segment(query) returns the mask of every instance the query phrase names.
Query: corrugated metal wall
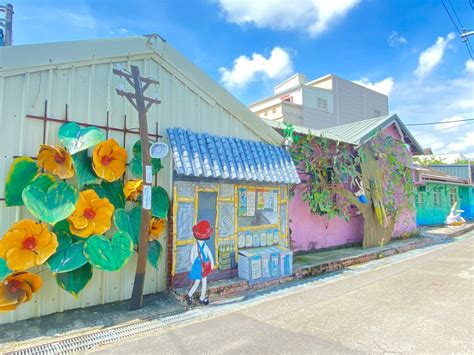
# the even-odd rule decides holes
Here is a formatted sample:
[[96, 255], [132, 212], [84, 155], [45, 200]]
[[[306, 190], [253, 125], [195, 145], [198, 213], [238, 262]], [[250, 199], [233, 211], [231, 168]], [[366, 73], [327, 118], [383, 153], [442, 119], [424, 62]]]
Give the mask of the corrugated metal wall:
[[[7, 172], [15, 156], [24, 155], [35, 157], [43, 138], [43, 122], [24, 117], [28, 114], [40, 116], [44, 114], [44, 102], [48, 101], [47, 116], [57, 118], [65, 118], [65, 105], [68, 104], [68, 116], [70, 120], [101, 125], [107, 125], [107, 111], [110, 117], [109, 126], [124, 128], [124, 115], [128, 116], [125, 123], [129, 129], [138, 127], [138, 119], [134, 108], [123, 98], [116, 95], [114, 89], [124, 82], [112, 74], [113, 67], [119, 63], [126, 67], [132, 64], [140, 66], [143, 75], [157, 78], [162, 83], [158, 87], [149, 89], [146, 94], [151, 97], [159, 97], [163, 104], [151, 108], [148, 115], [149, 131], [154, 133], [158, 122], [159, 132], [166, 142], [166, 127], [180, 127], [189, 128], [197, 132], [205, 131], [213, 134], [253, 139], [260, 139], [221, 105], [208, 95], [203, 88], [197, 88], [175, 69], [165, 63], [159, 63], [161, 57], [149, 55], [115, 62], [114, 58], [93, 62], [85, 62], [58, 66], [54, 68], [23, 73], [0, 77], [0, 136], [0, 197], [4, 197], [3, 188]], [[83, 291], [77, 300], [57, 286], [49, 270], [44, 265], [40, 270], [44, 282], [43, 287], [32, 302], [23, 305], [13, 312], [0, 314], [0, 324], [80, 307], [86, 307], [130, 298], [136, 262], [136, 257], [121, 271], [116, 273], [96, 271], [90, 283]], [[159, 271], [148, 266], [146, 278], [145, 294], [166, 290], [166, 250], [163, 250]], [[17, 220], [30, 216], [24, 208], [16, 207], [6, 208], [3, 199], [0, 203], [0, 237]], [[164, 186], [171, 198], [172, 187], [172, 165], [169, 154], [163, 161], [165, 168], [158, 174], [158, 184]], [[124, 144], [129, 152], [138, 135], [109, 132], [109, 136]], [[57, 134], [60, 124], [48, 122], [46, 129], [46, 143], [57, 144]], [[163, 235], [162, 244], [165, 249], [167, 244]]]

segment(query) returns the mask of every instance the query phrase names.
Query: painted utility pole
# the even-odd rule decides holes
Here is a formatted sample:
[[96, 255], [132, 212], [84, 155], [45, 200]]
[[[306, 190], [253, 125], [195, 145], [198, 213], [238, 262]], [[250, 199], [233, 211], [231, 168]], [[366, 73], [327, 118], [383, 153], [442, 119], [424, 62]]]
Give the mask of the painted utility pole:
[[0, 38], [0, 46], [12, 46], [12, 34], [13, 26], [12, 22], [13, 18], [13, 7], [10, 3], [5, 5], [0, 5], [0, 12], [5, 12], [4, 18], [0, 18], [0, 32], [2, 32], [2, 38]]
[[144, 283], [145, 277], [147, 259], [148, 239], [148, 231], [151, 218], [151, 197], [153, 176], [149, 148], [148, 128], [147, 119], [147, 112], [153, 104], [161, 104], [160, 100], [148, 98], [144, 96], [144, 92], [148, 89], [151, 84], [160, 84], [157, 80], [141, 77], [139, 67], [131, 65], [131, 73], [120, 70], [114, 69], [113, 73], [118, 76], [126, 79], [129, 84], [133, 87], [135, 92], [131, 93], [116, 89], [118, 95], [126, 97], [138, 113], [142, 160], [143, 182], [143, 189], [141, 213], [140, 232], [138, 250], [138, 258], [134, 284], [129, 306], [129, 310], [135, 310], [142, 307]]

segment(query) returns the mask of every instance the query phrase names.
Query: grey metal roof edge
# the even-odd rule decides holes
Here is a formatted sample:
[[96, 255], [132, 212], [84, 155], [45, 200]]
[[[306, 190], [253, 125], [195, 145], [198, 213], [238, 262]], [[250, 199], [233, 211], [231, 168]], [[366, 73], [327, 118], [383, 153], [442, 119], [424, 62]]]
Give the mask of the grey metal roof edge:
[[416, 139], [414, 137], [411, 132], [406, 126], [396, 113], [393, 115], [401, 127], [404, 131], [407, 136], [409, 137], [413, 144], [420, 154], [423, 154], [423, 149]]
[[[257, 136], [272, 144], [282, 144], [283, 140], [281, 136], [262, 122], [250, 109], [231, 94], [228, 90], [218, 83], [157, 34], [152, 35], [102, 39], [68, 41], [36, 44], [30, 44], [7, 47], [0, 47], [0, 76], [27, 71], [39, 71], [63, 65], [71, 65], [75, 63], [85, 63], [93, 61], [108, 60], [115, 58], [133, 57], [142, 55], [149, 56], [160, 64], [164, 63], [176, 70], [197, 87], [205, 87], [205, 93], [214, 100], [218, 102]], [[6, 62], [11, 64], [11, 67], [2, 68]], [[18, 57], [20, 61], [13, 60]]]

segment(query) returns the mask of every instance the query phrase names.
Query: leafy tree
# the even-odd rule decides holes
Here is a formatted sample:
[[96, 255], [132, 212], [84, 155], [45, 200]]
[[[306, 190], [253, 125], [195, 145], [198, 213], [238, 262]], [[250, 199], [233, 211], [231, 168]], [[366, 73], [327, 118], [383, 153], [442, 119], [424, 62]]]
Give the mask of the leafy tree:
[[[379, 132], [368, 142], [356, 147], [349, 144], [336, 141], [331, 141], [322, 136], [315, 136], [310, 134], [300, 135], [295, 135], [292, 126], [287, 124], [283, 132], [290, 145], [290, 151], [299, 171], [302, 182], [297, 188], [302, 188], [302, 200], [306, 202], [313, 213], [324, 215], [329, 219], [338, 216], [350, 220], [349, 208], [352, 204], [357, 207], [364, 219], [364, 234], [363, 247], [370, 247], [383, 245], [390, 241], [400, 214], [407, 209], [414, 211], [414, 192], [411, 169], [412, 158], [407, 145], [391, 137]], [[354, 193], [356, 181], [363, 182], [367, 203], [363, 203]]]

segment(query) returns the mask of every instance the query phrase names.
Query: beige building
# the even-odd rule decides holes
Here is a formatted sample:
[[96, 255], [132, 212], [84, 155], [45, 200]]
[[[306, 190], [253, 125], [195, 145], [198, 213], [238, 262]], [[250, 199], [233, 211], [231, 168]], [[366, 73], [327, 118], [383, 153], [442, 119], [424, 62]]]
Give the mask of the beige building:
[[334, 75], [330, 74], [309, 82], [304, 74], [297, 73], [275, 86], [273, 95], [250, 105], [250, 109], [263, 119], [275, 121], [285, 121], [300, 126], [316, 129], [321, 129], [382, 116], [388, 115], [388, 97], [382, 94]]

